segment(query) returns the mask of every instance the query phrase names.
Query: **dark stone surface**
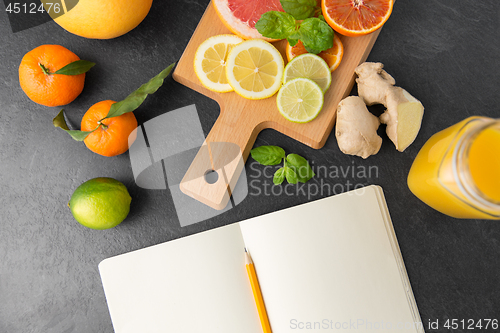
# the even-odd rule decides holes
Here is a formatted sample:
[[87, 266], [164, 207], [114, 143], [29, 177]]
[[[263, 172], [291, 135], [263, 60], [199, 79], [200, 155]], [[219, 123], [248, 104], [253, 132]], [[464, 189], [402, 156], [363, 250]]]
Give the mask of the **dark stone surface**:
[[[51, 125], [51, 121], [60, 109], [40, 106], [30, 101], [19, 87], [17, 71], [21, 59], [26, 52], [41, 44], [60, 44], [70, 49], [81, 57], [98, 63], [88, 75], [84, 91], [66, 110], [71, 121], [78, 124], [85, 111], [94, 103], [107, 99], [120, 100], [180, 56], [209, 1], [156, 1], [149, 15], [139, 27], [126, 35], [113, 40], [89, 40], [69, 34], [52, 22], [16, 33], [12, 32], [4, 7], [0, 4], [0, 220], [0, 332], [84, 333], [113, 331], [97, 268], [99, 262], [108, 257], [167, 241], [316, 199], [323, 195], [257, 195], [253, 187], [244, 203], [226, 213], [201, 223], [180, 228], [169, 192], [144, 190], [134, 184], [128, 154], [112, 158], [98, 156]], [[379, 154], [366, 160], [342, 155], [332, 135], [322, 150], [314, 150], [272, 130], [265, 130], [258, 137], [256, 145], [274, 144], [304, 156], [318, 166], [377, 166], [379, 171], [370, 177], [331, 178], [323, 175], [316, 178], [329, 184], [377, 184], [383, 187], [423, 322], [440, 320], [440, 329], [428, 332], [448, 332], [442, 325], [445, 319], [500, 319], [500, 223], [495, 221], [453, 219], [432, 210], [411, 194], [406, 185], [406, 177], [417, 152], [431, 135], [471, 115], [499, 117], [499, 5], [497, 0], [470, 1], [464, 0], [397, 0], [393, 13], [369, 56], [369, 61], [381, 61], [399, 84], [422, 101], [426, 109], [422, 130], [414, 144], [403, 153], [398, 153], [382, 131], [384, 144]], [[130, 215], [124, 223], [108, 231], [92, 231], [75, 222], [66, 204], [78, 185], [93, 177], [113, 177], [125, 183], [134, 199]], [[219, 113], [216, 103], [169, 79], [164, 86], [135, 113], [140, 124], [170, 110], [196, 103], [205, 133], [209, 132]], [[247, 163], [247, 173], [252, 180], [257, 176], [259, 168]], [[271, 179], [261, 176], [258, 181], [271, 183]], [[467, 332], [463, 328], [452, 332]]]

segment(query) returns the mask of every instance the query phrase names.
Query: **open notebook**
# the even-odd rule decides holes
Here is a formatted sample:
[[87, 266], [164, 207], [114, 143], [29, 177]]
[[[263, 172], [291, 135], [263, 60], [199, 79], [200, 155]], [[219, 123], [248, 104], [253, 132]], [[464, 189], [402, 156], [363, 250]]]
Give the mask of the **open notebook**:
[[369, 186], [358, 190], [330, 197], [162, 244], [107, 259], [100, 263], [99, 268], [112, 321], [116, 333], [182, 333], [257, 333], [262, 331], [244, 260], [244, 247], [248, 248], [253, 258], [273, 333], [295, 332], [299, 331], [318, 332], [339, 330], [349, 332], [424, 332], [381, 187]]

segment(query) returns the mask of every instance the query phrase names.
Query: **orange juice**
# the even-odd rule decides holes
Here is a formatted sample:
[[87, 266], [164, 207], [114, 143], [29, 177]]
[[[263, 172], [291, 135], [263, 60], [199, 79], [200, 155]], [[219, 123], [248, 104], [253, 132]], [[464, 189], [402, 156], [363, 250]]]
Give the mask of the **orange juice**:
[[500, 120], [483, 117], [471, 117], [432, 136], [418, 154], [413, 164], [408, 177], [408, 185], [410, 189], [417, 197], [430, 206], [443, 213], [456, 218], [500, 219]]
[[500, 128], [487, 128], [476, 137], [469, 150], [469, 167], [471, 176], [478, 189], [488, 198], [496, 202], [500, 202]]

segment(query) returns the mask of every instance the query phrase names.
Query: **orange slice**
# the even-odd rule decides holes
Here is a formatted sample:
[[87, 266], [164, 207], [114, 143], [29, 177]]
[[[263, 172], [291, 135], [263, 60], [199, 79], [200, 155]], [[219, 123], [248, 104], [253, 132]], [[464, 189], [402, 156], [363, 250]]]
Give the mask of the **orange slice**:
[[368, 34], [382, 27], [392, 13], [394, 0], [322, 0], [322, 11], [325, 19], [334, 30], [346, 36], [359, 36]]
[[262, 36], [255, 27], [256, 22], [258, 21], [263, 14], [269, 11], [284, 11], [279, 0], [213, 0], [213, 5], [218, 15], [226, 27], [233, 33], [244, 39], [256, 39], [254, 38], [264, 39], [268, 41], [272, 41], [274, 40]]
[[[333, 42], [333, 47], [319, 53], [318, 56], [325, 60], [329, 67], [332, 73], [339, 65], [342, 59], [344, 51], [343, 45], [339, 37], [335, 34]], [[286, 54], [288, 61], [292, 60], [295, 57], [302, 54], [308, 53], [300, 40], [296, 45], [292, 47], [289, 43], [287, 43]]]

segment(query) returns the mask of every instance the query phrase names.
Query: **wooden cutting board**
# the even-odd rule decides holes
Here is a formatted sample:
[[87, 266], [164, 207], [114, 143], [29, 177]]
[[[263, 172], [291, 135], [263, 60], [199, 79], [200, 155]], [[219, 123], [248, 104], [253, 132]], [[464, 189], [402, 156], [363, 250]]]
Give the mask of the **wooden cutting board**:
[[[325, 95], [324, 107], [316, 119], [306, 124], [297, 124], [287, 121], [279, 112], [276, 105], [276, 96], [262, 100], [247, 100], [233, 92], [227, 93], [218, 93], [210, 91], [201, 84], [194, 71], [193, 65], [195, 52], [200, 44], [211, 36], [231, 33], [223, 24], [210, 3], [181, 58], [173, 74], [173, 78], [178, 82], [217, 101], [220, 106], [220, 115], [206, 139], [204, 144], [190, 166], [180, 186], [182, 192], [211, 207], [220, 210], [225, 208], [229, 200], [231, 193], [243, 169], [246, 160], [259, 132], [267, 128], [272, 128], [315, 149], [321, 148], [325, 143], [333, 128], [336, 117], [336, 108], [339, 102], [351, 92], [355, 77], [354, 69], [367, 58], [381, 30], [362, 37], [347, 37], [339, 35], [344, 47], [344, 54], [341, 64], [332, 74], [332, 83]], [[212, 184], [206, 181], [205, 176], [209, 171], [217, 171], [218, 181]], [[273, 43], [282, 54], [286, 63], [285, 47], [286, 40]]]

